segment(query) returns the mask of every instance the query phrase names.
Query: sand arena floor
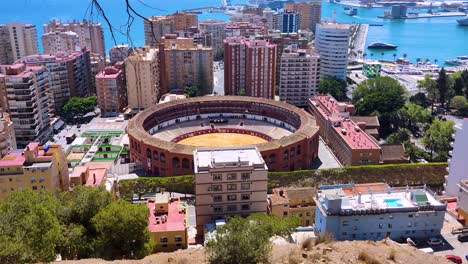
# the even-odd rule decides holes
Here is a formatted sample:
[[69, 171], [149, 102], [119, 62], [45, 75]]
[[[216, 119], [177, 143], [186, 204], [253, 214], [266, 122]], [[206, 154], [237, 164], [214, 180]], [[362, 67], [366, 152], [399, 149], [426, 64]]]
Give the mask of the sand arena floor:
[[243, 134], [233, 133], [208, 133], [210, 134], [205, 134], [191, 137], [184, 139], [176, 143], [195, 146], [214, 147], [223, 147], [234, 146], [251, 145], [269, 142], [262, 138], [255, 136]]

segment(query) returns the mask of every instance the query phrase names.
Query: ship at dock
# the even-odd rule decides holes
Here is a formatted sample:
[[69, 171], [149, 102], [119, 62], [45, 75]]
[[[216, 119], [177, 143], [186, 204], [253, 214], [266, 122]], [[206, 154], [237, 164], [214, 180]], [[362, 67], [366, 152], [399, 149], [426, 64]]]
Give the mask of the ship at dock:
[[345, 7], [344, 9], [344, 13], [347, 15], [352, 16], [356, 16], [358, 13], [358, 9], [356, 8], [349, 7]]
[[458, 25], [463, 26], [468, 26], [468, 14], [465, 18], [457, 20]]

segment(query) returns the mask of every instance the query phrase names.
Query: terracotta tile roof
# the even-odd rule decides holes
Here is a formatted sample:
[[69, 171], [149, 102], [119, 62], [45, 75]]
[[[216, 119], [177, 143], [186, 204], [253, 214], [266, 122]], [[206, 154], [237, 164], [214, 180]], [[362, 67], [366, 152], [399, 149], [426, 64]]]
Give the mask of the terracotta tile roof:
[[403, 144], [398, 144], [394, 145], [382, 145], [381, 148], [382, 150], [381, 159], [385, 164], [385, 161], [408, 161], [408, 156], [406, 155], [405, 148]]

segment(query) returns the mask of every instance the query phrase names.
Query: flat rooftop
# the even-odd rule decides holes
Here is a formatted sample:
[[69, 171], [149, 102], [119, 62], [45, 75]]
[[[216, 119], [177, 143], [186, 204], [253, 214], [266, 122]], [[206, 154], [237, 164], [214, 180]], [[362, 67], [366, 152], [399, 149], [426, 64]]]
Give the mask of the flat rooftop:
[[267, 169], [264, 161], [258, 149], [254, 146], [246, 146], [242, 147], [213, 148], [198, 148], [194, 151], [195, 173], [201, 172], [207, 170], [217, 168], [233, 167], [256, 166]]
[[182, 209], [180, 201], [177, 200], [171, 203], [169, 203], [168, 208], [167, 220], [162, 222], [162, 216], [155, 216], [155, 203], [148, 199], [147, 206], [150, 212], [149, 217], [149, 221], [148, 228], [150, 232], [178, 231], [182, 231], [185, 230], [185, 219], [186, 217], [185, 210]]

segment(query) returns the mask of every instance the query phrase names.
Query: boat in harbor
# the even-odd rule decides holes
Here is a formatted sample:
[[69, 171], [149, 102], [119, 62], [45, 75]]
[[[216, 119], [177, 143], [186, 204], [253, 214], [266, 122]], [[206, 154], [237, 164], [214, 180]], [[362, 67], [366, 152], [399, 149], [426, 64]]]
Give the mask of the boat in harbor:
[[349, 7], [345, 7], [344, 9], [344, 13], [347, 15], [352, 16], [356, 16], [358, 13], [358, 9], [356, 8]]
[[457, 56], [456, 59], [452, 60], [447, 60], [444, 62], [448, 65], [453, 66], [468, 65], [468, 56]]
[[461, 26], [468, 26], [468, 14], [465, 18], [457, 20], [457, 23]]
[[368, 47], [370, 49], [387, 49], [389, 50], [396, 49], [398, 46], [391, 44], [379, 41], [371, 43]]

